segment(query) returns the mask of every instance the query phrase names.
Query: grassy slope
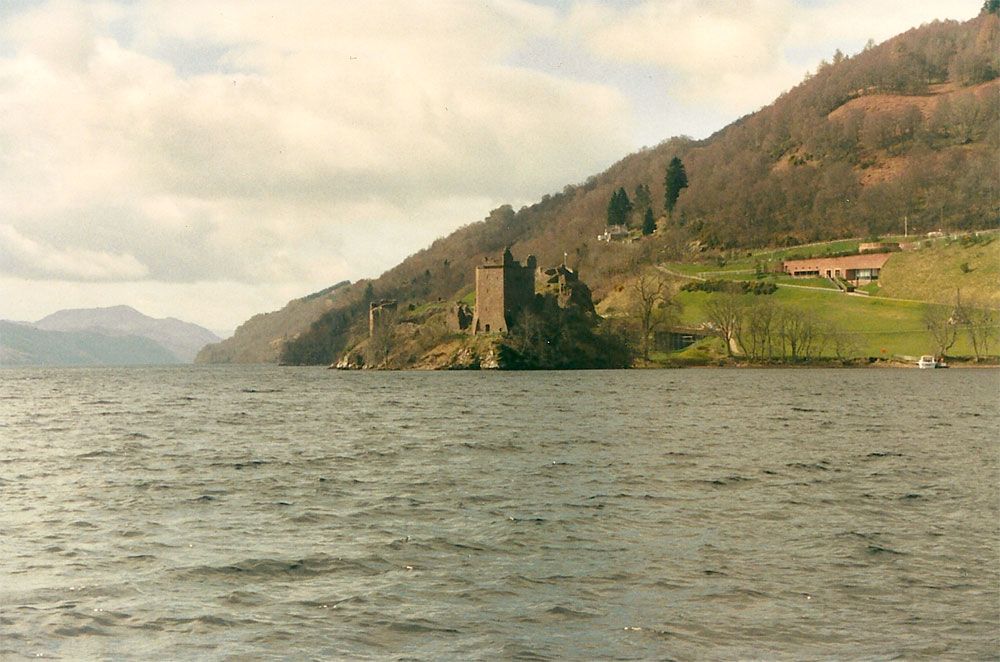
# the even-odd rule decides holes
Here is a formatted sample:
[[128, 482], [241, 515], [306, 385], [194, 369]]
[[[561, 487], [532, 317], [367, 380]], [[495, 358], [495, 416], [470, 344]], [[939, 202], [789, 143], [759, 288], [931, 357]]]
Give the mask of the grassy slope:
[[[954, 304], [957, 290], [961, 290], [962, 300], [981, 301], [993, 307], [1000, 307], [1000, 237], [985, 244], [963, 245], [961, 241], [939, 241], [915, 251], [896, 254], [887, 262], [880, 276], [879, 296], [883, 296], [931, 301], [947, 304]], [[963, 272], [962, 264], [968, 264], [969, 272]]]
[[[933, 352], [933, 343], [923, 324], [922, 317], [926, 304], [847, 295], [833, 291], [782, 288], [773, 295], [775, 301], [809, 311], [820, 320], [835, 325], [844, 332], [851, 334], [856, 343], [856, 355], [881, 357], [902, 356], [916, 356]], [[695, 325], [706, 321], [705, 306], [713, 295], [700, 292], [683, 292], [677, 297], [683, 307], [682, 323]], [[949, 353], [951, 355], [971, 355], [972, 349], [963, 334]], [[823, 355], [833, 356], [833, 347], [827, 346]], [[1000, 347], [995, 342], [990, 353], [1000, 353]]]
[[[851, 335], [855, 339], [859, 356], [919, 355], [932, 352], [933, 344], [923, 322], [924, 311], [929, 304], [912, 301], [899, 301], [882, 297], [892, 297], [953, 305], [956, 288], [961, 288], [963, 299], [985, 300], [1000, 306], [1000, 238], [985, 243], [971, 244], [960, 240], [950, 241], [940, 240], [917, 251], [897, 253], [891, 257], [882, 273], [881, 297], [848, 296], [835, 290], [827, 291], [782, 287], [772, 296], [776, 302], [807, 310], [820, 319]], [[696, 325], [708, 320], [705, 307], [713, 295], [701, 292], [681, 292], [676, 299], [683, 305], [682, 323]], [[709, 264], [670, 264], [672, 270], [691, 275], [718, 267]], [[973, 350], [963, 333], [949, 353], [953, 355], [970, 355]], [[816, 254], [844, 249], [842, 241], [825, 247], [816, 246]], [[779, 282], [805, 283], [807, 279], [800, 280], [780, 278]], [[745, 274], [733, 274], [729, 280], [745, 280]], [[995, 342], [990, 353], [1000, 353], [1000, 343]], [[737, 262], [726, 264], [726, 269], [745, 265]], [[970, 269], [966, 274], [960, 267], [967, 262]], [[825, 353], [832, 356], [832, 346]]]

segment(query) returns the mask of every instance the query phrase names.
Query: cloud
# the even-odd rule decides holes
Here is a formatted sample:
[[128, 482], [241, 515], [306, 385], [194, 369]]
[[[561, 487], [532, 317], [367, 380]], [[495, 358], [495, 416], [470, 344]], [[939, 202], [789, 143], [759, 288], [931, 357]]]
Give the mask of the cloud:
[[132, 255], [77, 249], [61, 249], [29, 239], [9, 225], [0, 225], [0, 272], [43, 278], [58, 278], [84, 281], [133, 280], [145, 277], [149, 270]]
[[[747, 113], [771, 101], [776, 95], [801, 81], [805, 73], [838, 48], [849, 53], [859, 50], [869, 37], [879, 41], [926, 22], [955, 14], [954, 0], [929, 0], [917, 3], [901, 0], [829, 0], [825, 2], [796, 3], [791, 0], [749, 0], [737, 3], [726, 0], [650, 0], [620, 9], [585, 0], [572, 6], [562, 36], [607, 61], [658, 67], [675, 77], [672, 90], [679, 100], [690, 105], [719, 105], [733, 113]], [[975, 0], [969, 0], [968, 19], [979, 10]]]
[[[0, 128], [0, 217], [14, 231], [56, 252], [133, 257], [151, 280], [328, 283], [386, 268], [422, 245], [386, 240], [385, 232], [424, 242], [485, 215], [491, 205], [527, 202], [600, 169], [628, 150], [628, 127], [621, 122], [628, 102], [612, 87], [507, 65], [505, 55], [554, 21], [556, 13], [529, 3], [508, 0], [486, 3], [305, 3], [254, 2], [49, 3], [12, 17], [0, 33]], [[101, 277], [135, 278], [138, 270], [108, 266]], [[84, 271], [65, 268], [63, 277], [94, 278]]]
[[790, 0], [753, 0], [737, 3], [720, 0], [669, 0], [665, 2], [646, 2], [624, 9], [616, 9], [590, 2], [576, 4], [569, 14], [567, 36], [580, 42], [582, 47], [603, 58], [633, 64], [652, 65], [674, 73], [678, 80], [675, 88], [689, 101], [709, 101], [744, 107], [748, 95], [762, 103], [774, 97], [776, 91], [772, 85], [775, 71], [783, 72], [781, 45], [790, 28], [791, 4]]

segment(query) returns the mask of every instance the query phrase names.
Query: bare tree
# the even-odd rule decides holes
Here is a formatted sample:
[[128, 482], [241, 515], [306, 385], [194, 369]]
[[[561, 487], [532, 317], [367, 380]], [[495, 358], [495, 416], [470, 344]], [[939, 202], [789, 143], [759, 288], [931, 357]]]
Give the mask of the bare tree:
[[781, 340], [783, 357], [795, 361], [804, 358], [812, 358], [820, 353], [825, 342], [825, 337], [815, 316], [809, 311], [792, 307], [783, 307], [778, 316], [778, 334]]
[[844, 330], [840, 325], [835, 322], [830, 322], [827, 326], [825, 334], [831, 343], [835, 356], [841, 361], [857, 356], [861, 350], [861, 344], [857, 334]]
[[924, 310], [923, 319], [925, 327], [931, 335], [934, 342], [937, 356], [944, 356], [947, 350], [951, 348], [957, 340], [958, 330], [958, 320], [954, 310], [946, 306], [934, 305], [927, 305]]
[[981, 360], [988, 352], [990, 343], [1000, 335], [1000, 319], [998, 319], [998, 312], [983, 301], [975, 300], [967, 301], [960, 304], [960, 317], [966, 326], [966, 330], [977, 361]]
[[726, 345], [727, 354], [730, 358], [734, 355], [733, 346], [741, 332], [745, 304], [741, 296], [731, 292], [724, 292], [712, 297], [705, 307], [705, 311], [709, 320]]
[[633, 285], [632, 316], [636, 323], [639, 345], [644, 359], [648, 361], [650, 347], [654, 333], [677, 320], [679, 304], [673, 301], [673, 292], [669, 282], [661, 275], [651, 271], [646, 271], [637, 278]]
[[747, 304], [743, 323], [737, 326], [738, 342], [751, 359], [759, 361], [770, 359], [772, 355], [774, 332], [773, 328], [777, 317], [777, 308], [769, 298], [755, 297], [752, 303]]

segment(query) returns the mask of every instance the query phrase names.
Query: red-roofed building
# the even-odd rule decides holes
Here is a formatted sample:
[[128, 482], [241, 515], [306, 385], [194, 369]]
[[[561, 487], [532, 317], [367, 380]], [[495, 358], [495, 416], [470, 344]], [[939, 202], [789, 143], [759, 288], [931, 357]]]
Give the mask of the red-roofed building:
[[881, 269], [884, 264], [890, 257], [891, 253], [870, 253], [864, 254], [826, 258], [822, 257], [796, 260], [787, 260], [782, 263], [782, 270], [791, 276], [804, 277], [817, 277], [838, 278], [856, 283], [877, 280]]

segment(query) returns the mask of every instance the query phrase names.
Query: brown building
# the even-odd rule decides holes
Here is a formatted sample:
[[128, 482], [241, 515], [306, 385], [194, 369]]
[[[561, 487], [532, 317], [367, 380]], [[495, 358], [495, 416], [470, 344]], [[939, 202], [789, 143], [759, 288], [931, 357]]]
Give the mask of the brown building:
[[473, 334], [508, 332], [513, 325], [518, 314], [533, 301], [535, 294], [534, 286], [537, 261], [533, 255], [529, 255], [524, 266], [514, 259], [508, 247], [499, 262], [487, 259], [486, 263], [476, 268], [476, 308], [472, 326]]
[[857, 282], [877, 280], [881, 269], [884, 264], [890, 257], [891, 253], [869, 253], [839, 257], [790, 260], [782, 262], [782, 270], [789, 275], [801, 277], [815, 277], [840, 278], [847, 281]]

